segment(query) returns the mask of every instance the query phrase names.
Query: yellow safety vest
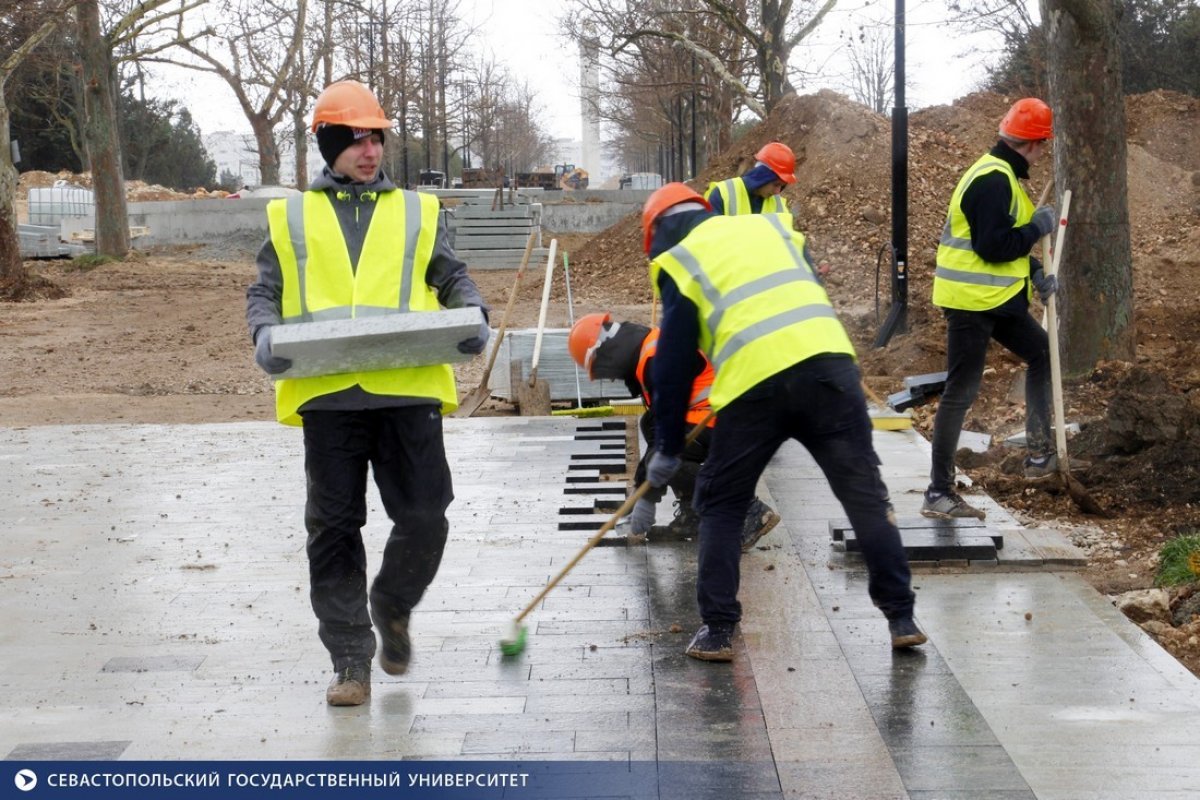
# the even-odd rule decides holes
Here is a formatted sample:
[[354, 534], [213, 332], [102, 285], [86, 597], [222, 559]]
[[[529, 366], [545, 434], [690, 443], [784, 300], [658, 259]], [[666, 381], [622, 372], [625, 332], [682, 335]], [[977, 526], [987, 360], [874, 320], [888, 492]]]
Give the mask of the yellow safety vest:
[[[752, 214], [750, 195], [742, 178], [738, 177], [710, 184], [705, 196], [711, 201], [714, 192], [718, 193], [724, 202], [724, 215], [733, 216]], [[782, 195], [774, 195], [764, 199], [760, 214], [778, 213], [791, 214], [786, 202]]]
[[[379, 192], [356, 269], [352, 266], [333, 203], [324, 191], [315, 190], [267, 204], [269, 231], [282, 271], [282, 314], [284, 324], [438, 310], [440, 306], [435, 291], [426, 284], [426, 270], [432, 256], [438, 221], [438, 202], [435, 196], [400, 190]], [[277, 420], [284, 424], [302, 425], [298, 410], [310, 400], [357, 386], [370, 394], [428, 398], [441, 403], [444, 414], [457, 408], [457, 392], [451, 366], [437, 365], [277, 380], [275, 384]]]
[[1010, 215], [1014, 220], [1014, 228], [1029, 223], [1036, 208], [1020, 185], [1009, 162], [986, 153], [961, 178], [952, 195], [937, 253], [933, 287], [932, 302], [939, 307], [973, 311], [980, 311], [996, 308], [1029, 286], [1030, 264], [1028, 254], [1010, 262], [998, 263], [985, 261], [973, 251], [970, 228], [961, 206], [962, 196], [971, 183], [979, 176], [998, 171], [1008, 178], [1012, 196]]
[[767, 378], [813, 356], [830, 353], [855, 355], [854, 349], [810, 263], [804, 257], [805, 235], [790, 229], [779, 214], [734, 217], [714, 216], [694, 228], [682, 242], [652, 260], [649, 276], [657, 294], [659, 270], [664, 270], [699, 311], [700, 345], [716, 372], [710, 399], [713, 409], [718, 412], [732, 401]]

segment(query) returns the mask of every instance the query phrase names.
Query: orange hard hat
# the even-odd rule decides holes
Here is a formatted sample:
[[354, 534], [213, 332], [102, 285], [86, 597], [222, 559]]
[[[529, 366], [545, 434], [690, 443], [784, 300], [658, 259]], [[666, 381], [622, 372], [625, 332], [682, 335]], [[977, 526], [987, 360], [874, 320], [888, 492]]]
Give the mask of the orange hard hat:
[[759, 150], [755, 156], [756, 160], [770, 168], [786, 185], [795, 182], [795, 157], [793, 151], [786, 145], [781, 142], [770, 142]]
[[353, 128], [388, 129], [393, 123], [388, 119], [374, 94], [364, 85], [354, 80], [343, 80], [331, 84], [324, 89], [316, 100], [311, 130], [315, 132], [321, 123], [349, 126]]
[[568, 337], [568, 350], [573, 360], [588, 371], [590, 378], [590, 360], [589, 355], [597, 343], [606, 324], [612, 322], [611, 314], [598, 312], [582, 316], [573, 326]]
[[1046, 103], [1039, 99], [1030, 97], [1021, 99], [1015, 102], [1001, 121], [999, 128], [1000, 135], [1026, 141], [1036, 141], [1053, 138], [1052, 131], [1052, 111]]
[[644, 205], [642, 215], [642, 225], [644, 236], [644, 252], [649, 253], [653, 236], [653, 225], [661, 214], [671, 207], [684, 202], [700, 202], [706, 209], [711, 211], [711, 204], [700, 194], [682, 182], [671, 182], [654, 191], [647, 199]]

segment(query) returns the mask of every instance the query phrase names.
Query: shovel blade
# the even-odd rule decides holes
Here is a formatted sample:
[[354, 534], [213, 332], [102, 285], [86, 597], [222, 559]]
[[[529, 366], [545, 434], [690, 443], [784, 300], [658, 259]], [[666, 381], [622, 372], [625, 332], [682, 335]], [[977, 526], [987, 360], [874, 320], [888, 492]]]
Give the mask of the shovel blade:
[[457, 409], [448, 416], [458, 418], [467, 418], [473, 415], [490, 397], [490, 392], [486, 386], [481, 385], [463, 398], [460, 403]]

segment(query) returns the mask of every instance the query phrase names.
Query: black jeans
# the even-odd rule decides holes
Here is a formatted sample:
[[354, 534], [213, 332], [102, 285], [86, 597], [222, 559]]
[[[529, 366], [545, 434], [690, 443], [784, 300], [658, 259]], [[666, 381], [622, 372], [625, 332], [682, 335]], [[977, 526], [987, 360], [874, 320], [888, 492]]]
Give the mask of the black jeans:
[[357, 411], [312, 411], [303, 413], [307, 499], [305, 516], [312, 607], [319, 621], [319, 635], [337, 670], [373, 658], [376, 642], [367, 608], [366, 557], [361, 530], [367, 519], [366, 480], [369, 464], [385, 510], [393, 524], [369, 597], [377, 616], [390, 619], [410, 613], [438, 571], [449, 530], [445, 512], [454, 496], [443, 444], [441, 415], [437, 406], [423, 405]]
[[791, 437], [804, 446], [821, 468], [860, 541], [868, 572], [868, 594], [888, 619], [911, 615], [914, 603], [909, 566], [891, 511], [887, 488], [882, 480], [859, 372], [851, 357], [813, 357], [765, 380], [724, 408], [714, 431], [711, 451], [701, 470], [694, 505], [701, 516], [698, 555], [697, 597], [701, 617], [705, 624], [738, 623], [742, 614], [737, 596], [740, 578], [740, 531], [759, 478], [782, 443]]
[[[691, 505], [695, 491], [695, 485], [701, 466], [707, 457], [711, 445], [712, 427], [707, 427], [691, 442], [686, 444], [681, 459], [680, 467], [668, 484], [681, 503]], [[646, 449], [635, 470], [634, 485], [640, 485], [645, 479], [647, 465], [650, 457], [654, 450], [655, 434], [655, 418], [652, 408], [647, 408], [639, 420], [639, 425], [642, 435], [646, 442]], [[652, 501], [657, 502], [665, 495], [665, 489], [652, 489], [646, 495]]]
[[946, 309], [948, 377], [934, 420], [930, 492], [943, 494], [954, 487], [954, 459], [963, 422], [979, 391], [989, 343], [993, 339], [1027, 363], [1026, 388], [1026, 428], [1028, 451], [1034, 455], [1051, 452], [1049, 344], [1047, 332], [1030, 316], [1025, 296], [1021, 293], [998, 308], [980, 312]]

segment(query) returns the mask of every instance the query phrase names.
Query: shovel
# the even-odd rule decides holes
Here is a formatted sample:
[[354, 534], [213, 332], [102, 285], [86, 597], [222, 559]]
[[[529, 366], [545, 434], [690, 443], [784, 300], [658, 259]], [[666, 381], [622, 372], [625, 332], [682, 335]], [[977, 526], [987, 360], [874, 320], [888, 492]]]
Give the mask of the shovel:
[[[1057, 324], [1057, 292], [1049, 297], [1046, 306], [1046, 318], [1049, 347], [1056, 449], [1060, 476], [1072, 500], [1079, 509], [1089, 514], [1108, 516], [1106, 512], [1077, 479], [1071, 475], [1066, 442], [1066, 429]], [[1056, 276], [1061, 257], [1071, 198], [1071, 190], [1064, 190], [1059, 225], [1053, 254], [1051, 258], [1049, 236], [1043, 238], [1043, 268], [1048, 276]]]
[[532, 356], [530, 376], [526, 381], [519, 378], [520, 364], [514, 360], [512, 374], [515, 379], [516, 398], [520, 416], [549, 416], [552, 410], [549, 384], [545, 380], [538, 381], [537, 374], [549, 301], [552, 276], [556, 254], [557, 239], [552, 239], [550, 244], [537, 331]]
[[532, 230], [529, 235], [521, 263], [517, 272], [503, 316], [500, 327], [479, 385], [462, 400], [458, 408], [448, 416], [462, 418], [471, 417], [490, 396], [488, 381], [506, 332], [507, 324], [514, 306], [520, 284], [529, 261], [535, 240], [535, 234]]

